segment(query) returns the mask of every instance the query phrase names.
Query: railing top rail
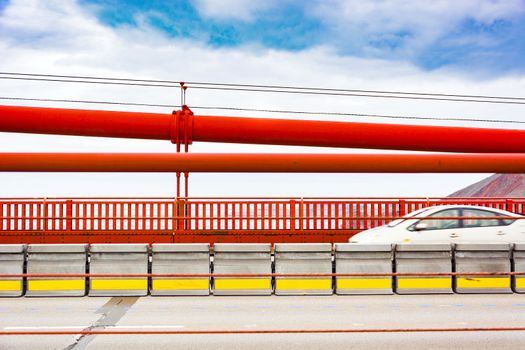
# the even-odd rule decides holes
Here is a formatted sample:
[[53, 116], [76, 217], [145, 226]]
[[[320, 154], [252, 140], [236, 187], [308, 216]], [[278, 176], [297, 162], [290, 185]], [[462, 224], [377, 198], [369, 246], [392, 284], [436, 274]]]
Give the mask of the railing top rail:
[[359, 201], [411, 200], [422, 201], [483, 201], [490, 202], [512, 200], [521, 200], [525, 201], [525, 197], [178, 197], [133, 197], [128, 197], [0, 197], [0, 201], [32, 201], [55, 200], [76, 200], [99, 201], [138, 200], [153, 201], [166, 200], [170, 201], [181, 200], [213, 200], [217, 201], [232, 200], [240, 201], [263, 200], [305, 200], [322, 201], [331, 200], [340, 201], [344, 200]]

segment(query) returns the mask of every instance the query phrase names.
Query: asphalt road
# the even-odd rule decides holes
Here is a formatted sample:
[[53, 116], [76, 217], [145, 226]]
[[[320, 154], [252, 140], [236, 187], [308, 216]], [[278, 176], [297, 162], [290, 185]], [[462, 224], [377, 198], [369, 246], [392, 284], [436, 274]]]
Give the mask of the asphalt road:
[[[129, 329], [133, 330], [270, 329], [329, 329], [480, 327], [525, 327], [525, 295], [511, 295], [353, 296], [304, 297], [183, 297], [105, 298], [28, 298], [0, 299], [0, 330], [36, 330]], [[511, 332], [411, 333], [332, 334], [190, 335], [128, 335], [0, 336], [0, 349], [157, 349], [294, 349], [405, 349], [522, 349], [525, 343], [525, 331]]]

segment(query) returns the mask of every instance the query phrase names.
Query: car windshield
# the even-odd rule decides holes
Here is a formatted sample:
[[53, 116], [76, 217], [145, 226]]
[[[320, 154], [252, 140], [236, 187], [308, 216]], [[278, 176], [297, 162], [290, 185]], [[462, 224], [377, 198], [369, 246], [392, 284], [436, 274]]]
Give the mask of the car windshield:
[[404, 218], [400, 219], [397, 219], [393, 221], [392, 221], [386, 226], [390, 227], [394, 227], [398, 225], [404, 221], [411, 218], [411, 217], [419, 215], [429, 210], [431, 208], [424, 208], [412, 212], [402, 217]]

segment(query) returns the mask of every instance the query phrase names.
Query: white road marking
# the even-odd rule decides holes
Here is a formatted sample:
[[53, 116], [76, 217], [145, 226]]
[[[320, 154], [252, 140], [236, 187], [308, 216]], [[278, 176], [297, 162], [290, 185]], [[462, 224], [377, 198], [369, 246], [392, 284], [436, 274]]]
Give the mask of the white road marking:
[[105, 328], [112, 328], [131, 329], [149, 329], [156, 328], [154, 329], [173, 328], [185, 328], [185, 326], [183, 325], [138, 325], [134, 326], [130, 325], [131, 326], [121, 325], [116, 325], [114, 326], [105, 326]]
[[[74, 329], [78, 329], [82, 330], [90, 326], [12, 326], [10, 327], [4, 327], [3, 330], [57, 330]], [[165, 329], [169, 328], [171, 329], [184, 328], [184, 325], [108, 325], [103, 328], [128, 329]]]
[[88, 326], [13, 326], [11, 327], [5, 327], [2, 329], [7, 330], [53, 330], [57, 329], [61, 330], [66, 329], [83, 329], [87, 327]]

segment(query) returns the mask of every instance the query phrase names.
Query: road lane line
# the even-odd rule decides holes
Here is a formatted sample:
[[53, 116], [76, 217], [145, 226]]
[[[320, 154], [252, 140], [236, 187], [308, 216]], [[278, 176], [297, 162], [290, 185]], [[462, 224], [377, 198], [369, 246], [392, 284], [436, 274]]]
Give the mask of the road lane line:
[[[130, 326], [122, 325], [106, 325], [99, 328], [110, 329], [179, 329], [186, 327], [183, 325], [128, 325]], [[81, 330], [89, 326], [9, 326], [7, 327], [3, 327], [4, 330], [45, 330], [68, 329], [79, 329]]]

